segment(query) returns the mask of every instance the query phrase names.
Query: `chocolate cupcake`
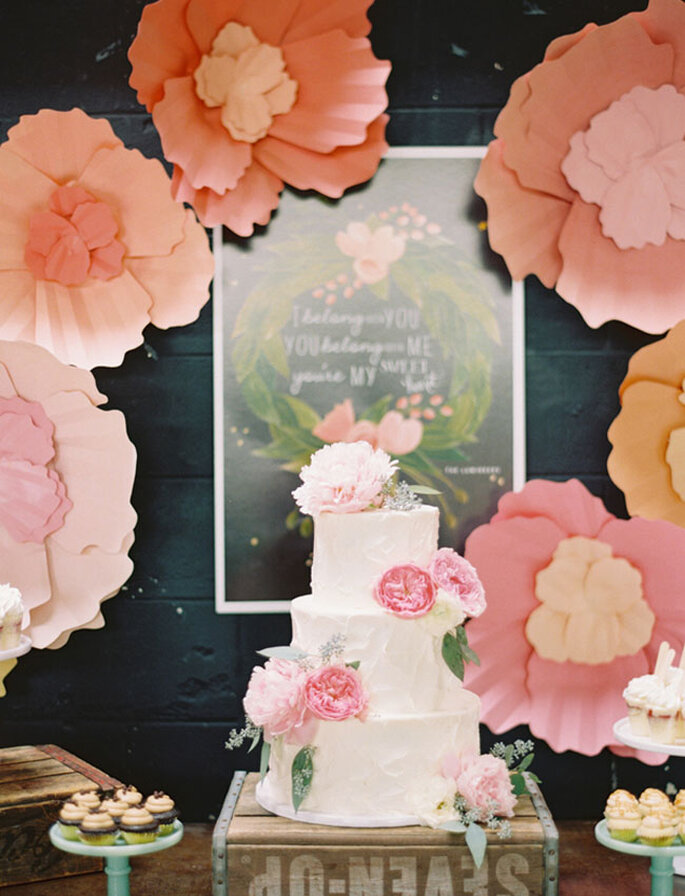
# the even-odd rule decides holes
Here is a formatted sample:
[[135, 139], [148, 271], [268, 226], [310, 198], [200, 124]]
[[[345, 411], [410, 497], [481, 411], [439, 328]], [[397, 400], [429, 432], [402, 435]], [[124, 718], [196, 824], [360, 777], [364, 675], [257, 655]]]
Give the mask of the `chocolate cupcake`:
[[79, 835], [78, 826], [82, 820], [88, 813], [88, 808], [67, 799], [61, 806], [57, 822], [59, 831], [65, 839], [72, 840], [79, 840]]
[[119, 821], [119, 830], [125, 841], [129, 844], [136, 844], [152, 842], [158, 837], [159, 823], [144, 806], [130, 806]]
[[122, 800], [118, 800], [112, 797], [103, 800], [99, 808], [100, 811], [107, 812], [117, 824], [130, 805]]
[[106, 812], [98, 811], [92, 811], [85, 815], [79, 826], [79, 839], [86, 844], [98, 846], [111, 845], [115, 842], [118, 831], [117, 825], [111, 817]]
[[114, 797], [116, 800], [120, 800], [126, 803], [130, 806], [135, 806], [142, 803], [143, 797], [134, 785], [126, 785], [115, 790]]
[[79, 791], [74, 793], [69, 799], [70, 801], [83, 806], [89, 811], [93, 811], [99, 807], [101, 802], [101, 795], [98, 791]]
[[175, 821], [179, 815], [173, 799], [162, 791], [155, 791], [145, 801], [145, 807], [159, 823], [159, 836], [165, 836], [172, 833]]

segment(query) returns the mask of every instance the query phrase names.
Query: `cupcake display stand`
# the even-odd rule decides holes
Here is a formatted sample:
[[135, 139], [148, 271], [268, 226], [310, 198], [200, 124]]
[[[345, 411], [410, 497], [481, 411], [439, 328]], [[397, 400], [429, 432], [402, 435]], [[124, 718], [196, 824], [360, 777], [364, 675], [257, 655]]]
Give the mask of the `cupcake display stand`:
[[53, 846], [71, 854], [101, 857], [105, 858], [105, 872], [107, 876], [107, 896], [129, 896], [129, 882], [130, 868], [129, 857], [147, 854], [164, 850], [178, 843], [183, 837], [183, 824], [176, 819], [172, 833], [148, 843], [130, 845], [121, 840], [109, 846], [98, 846], [86, 844], [78, 840], [70, 840], [63, 837], [56, 823], [49, 828], [49, 836]]
[[26, 635], [21, 635], [20, 642], [17, 647], [5, 650], [0, 650], [0, 662], [23, 656], [32, 648], [32, 641]]
[[[595, 838], [604, 846], [619, 852], [639, 856], [651, 856], [650, 870], [651, 878], [651, 896], [672, 896], [674, 873], [685, 874], [685, 843], [666, 847], [653, 847], [638, 843], [629, 843], [613, 838], [608, 831], [605, 820], [601, 820], [595, 827]], [[628, 718], [623, 718], [614, 724], [613, 732], [618, 741], [634, 748], [650, 752], [660, 753], [676, 756], [685, 756], [685, 745], [678, 745], [658, 743], [647, 738], [634, 735], [631, 731]]]

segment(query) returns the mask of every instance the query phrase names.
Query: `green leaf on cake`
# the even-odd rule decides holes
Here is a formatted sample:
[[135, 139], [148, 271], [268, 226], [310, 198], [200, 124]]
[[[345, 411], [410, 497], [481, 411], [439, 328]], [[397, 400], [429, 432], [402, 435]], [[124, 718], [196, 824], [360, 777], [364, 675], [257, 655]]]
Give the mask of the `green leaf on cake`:
[[268, 769], [271, 747], [270, 743], [264, 740], [262, 744], [260, 759], [260, 781], [264, 778]]
[[252, 752], [257, 746], [259, 742], [262, 735], [262, 728], [257, 728], [251, 736], [251, 743], [249, 748], [248, 753]]
[[269, 647], [256, 651], [260, 655], [269, 658], [276, 658], [286, 660], [298, 661], [306, 656], [304, 652], [288, 645], [283, 646]]
[[409, 487], [412, 492], [418, 495], [438, 495], [442, 493], [439, 490], [431, 487], [423, 485], [410, 485]]
[[309, 792], [314, 773], [313, 762], [313, 755], [314, 751], [311, 746], [305, 746], [298, 752], [294, 758], [291, 769], [292, 791], [292, 802], [296, 812]]
[[451, 632], [447, 632], [444, 636], [442, 644], [442, 655], [448, 667], [456, 677], [463, 681], [464, 675], [464, 662], [462, 652], [462, 647], [457, 637]]
[[481, 827], [475, 823], [470, 823], [466, 830], [466, 843], [470, 851], [477, 869], [481, 866], [484, 858], [487, 846], [487, 838], [485, 833]]
[[439, 825], [439, 829], [454, 833], [463, 833], [466, 831], [466, 827], [463, 822], [456, 819], [452, 819], [444, 822]]
[[358, 670], [360, 666], [360, 661], [358, 660], [354, 660], [356, 661], [349, 662], [345, 664], [346, 666], [355, 670]]

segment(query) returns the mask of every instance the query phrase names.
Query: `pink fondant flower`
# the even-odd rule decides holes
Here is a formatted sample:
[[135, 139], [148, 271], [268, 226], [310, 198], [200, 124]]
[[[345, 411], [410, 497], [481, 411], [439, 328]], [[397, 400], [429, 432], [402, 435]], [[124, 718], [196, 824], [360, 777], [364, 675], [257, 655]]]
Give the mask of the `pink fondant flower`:
[[308, 675], [304, 690], [306, 705], [315, 717], [322, 720], [339, 721], [353, 717], [363, 717], [367, 709], [368, 699], [363, 687], [358, 673], [351, 667], [340, 665], [325, 665]]
[[103, 626], [100, 603], [118, 592], [133, 568], [127, 553], [132, 544], [136, 515], [129, 502], [135, 470], [135, 451], [127, 437], [122, 413], [98, 409], [107, 398], [99, 393], [91, 373], [60, 363], [48, 351], [27, 343], [0, 342], [0, 552], [3, 576], [20, 590], [26, 609], [24, 628], [36, 648], [62, 646], [74, 629]]
[[475, 617], [480, 616], [486, 607], [485, 593], [479, 577], [471, 563], [451, 548], [439, 548], [432, 557], [429, 568], [431, 575], [439, 587], [454, 597], [458, 599], [464, 611], [468, 616]]
[[342, 253], [354, 258], [353, 267], [355, 274], [363, 283], [374, 284], [385, 278], [388, 274], [391, 264], [401, 258], [405, 250], [406, 238], [397, 233], [391, 225], [383, 225], [372, 231], [366, 223], [357, 221], [349, 223], [345, 231], [339, 231], [334, 240]]
[[[625, 753], [613, 737], [613, 724], [627, 712], [621, 694], [628, 680], [653, 670], [659, 644], [666, 639], [679, 653], [685, 641], [685, 613], [680, 584], [685, 573], [685, 530], [667, 522], [638, 519], [618, 520], [575, 479], [561, 484], [533, 479], [518, 493], [505, 494], [489, 524], [476, 528], [467, 539], [465, 554], [478, 570], [488, 596], [488, 612], [469, 622], [469, 645], [480, 655], [481, 667], [467, 666], [464, 683], [482, 697], [481, 720], [496, 734], [523, 723], [558, 752], [570, 749], [592, 756], [608, 745], [614, 752]], [[644, 754], [644, 762], [662, 761], [658, 754]]]
[[395, 473], [396, 465], [385, 452], [374, 448], [365, 441], [349, 443], [337, 443], [325, 446], [313, 454], [308, 465], [302, 468], [300, 475], [303, 484], [292, 493], [303, 513], [315, 516], [323, 512], [348, 513], [362, 511], [378, 503], [384, 486]]
[[489, 754], [483, 754], [462, 763], [462, 769], [456, 779], [456, 788], [458, 793], [466, 802], [469, 809], [477, 813], [482, 822], [491, 814], [501, 817], [513, 817], [517, 797], [514, 793], [510, 773], [504, 760]]
[[378, 424], [365, 420], [356, 421], [351, 399], [347, 398], [342, 402], [337, 404], [312, 430], [314, 435], [326, 442], [343, 442], [366, 441], [375, 448], [380, 448], [390, 454], [398, 456], [409, 453], [417, 448], [423, 436], [423, 425], [420, 421], [406, 418], [397, 411], [388, 411]]
[[685, 205], [682, 186], [685, 176], [685, 7], [680, 0], [651, 0], [644, 12], [628, 14], [604, 26], [588, 25], [579, 32], [552, 41], [541, 63], [517, 80], [495, 126], [496, 139], [491, 143], [476, 180], [476, 189], [488, 204], [488, 231], [491, 245], [502, 254], [515, 279], [534, 273], [580, 311], [590, 327], [616, 318], [650, 333], [660, 333], [685, 317], [685, 297], [681, 286], [685, 270]]
[[308, 711], [304, 696], [307, 672], [294, 662], [271, 657], [264, 666], [254, 667], [243, 702], [246, 714], [255, 725], [262, 727], [265, 740], [270, 743], [274, 737], [285, 735], [288, 742], [305, 742], [312, 734], [311, 715]]
[[130, 83], [152, 116], [160, 135], [165, 156], [174, 165], [173, 186], [175, 198], [191, 203], [206, 226], [224, 224], [242, 236], [250, 236], [255, 224], [267, 224], [285, 183], [301, 190], [313, 189], [336, 199], [350, 186], [371, 178], [387, 145], [384, 138], [387, 98], [384, 86], [390, 65], [375, 58], [366, 36], [371, 28], [365, 14], [369, 0], [352, 0], [343, 4], [283, 0], [277, 4], [256, 3], [251, 0], [217, 3], [212, 0], [159, 0], [144, 8], [137, 35], [128, 52], [132, 67]]
[[383, 574], [374, 587], [374, 597], [383, 608], [402, 618], [415, 618], [423, 616], [431, 610], [436, 600], [437, 588], [430, 574], [414, 564], [403, 564], [392, 567]]
[[31, 341], [48, 349], [64, 362], [85, 368], [120, 365], [126, 351], [143, 342], [142, 330], [151, 322], [163, 328], [192, 322], [208, 298], [214, 263], [206, 234], [193, 215], [169, 197], [169, 179], [160, 163], [126, 149], [105, 120], [92, 118], [75, 108], [67, 113], [47, 110], [21, 118], [0, 147], [0, 225], [3, 235], [0, 257], [0, 286], [6, 311], [0, 320], [0, 339]]

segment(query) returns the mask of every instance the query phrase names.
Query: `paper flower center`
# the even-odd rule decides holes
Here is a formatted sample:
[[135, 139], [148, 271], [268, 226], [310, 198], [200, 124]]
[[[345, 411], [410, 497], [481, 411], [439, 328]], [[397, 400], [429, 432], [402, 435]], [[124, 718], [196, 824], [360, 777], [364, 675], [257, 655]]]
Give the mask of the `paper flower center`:
[[527, 639], [541, 658], [554, 661], [592, 664], [607, 663], [620, 656], [633, 655], [649, 642], [655, 618], [644, 598], [641, 573], [624, 558], [613, 556], [611, 545], [579, 535], [560, 541], [548, 566], [536, 573], [535, 594], [541, 605], [530, 614], [525, 629]]
[[121, 273], [125, 246], [116, 238], [118, 224], [108, 204], [98, 200], [85, 190], [75, 185], [66, 185], [58, 188], [50, 197], [49, 210], [36, 212], [30, 217], [29, 234], [24, 253], [27, 266], [37, 279], [55, 281], [67, 286], [80, 285], [90, 277], [108, 280]]
[[298, 83], [287, 74], [281, 49], [259, 41], [250, 27], [229, 21], [217, 34], [210, 53], [204, 55], [194, 74], [197, 94], [208, 108], [221, 108], [221, 122], [234, 140], [253, 143], [262, 138], [268, 133], [275, 115], [287, 113], [295, 103]]
[[560, 166], [568, 182], [585, 202], [597, 204], [601, 209], [599, 218], [603, 234], [612, 239], [620, 249], [642, 248], [647, 244], [662, 245], [668, 237], [685, 240], [685, 96], [677, 92], [673, 85], [667, 84], [655, 89], [637, 86], [593, 117], [587, 130], [575, 132], [570, 141], [570, 150]]

